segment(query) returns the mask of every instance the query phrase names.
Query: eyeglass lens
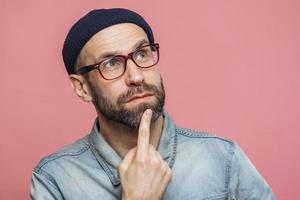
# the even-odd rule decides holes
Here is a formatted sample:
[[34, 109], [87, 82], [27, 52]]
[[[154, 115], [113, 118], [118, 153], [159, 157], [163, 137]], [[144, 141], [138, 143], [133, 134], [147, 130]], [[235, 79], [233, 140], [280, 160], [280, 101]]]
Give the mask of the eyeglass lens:
[[[120, 76], [125, 72], [126, 64], [126, 57], [122, 56], [117, 56], [109, 58], [107, 60], [103, 61], [99, 67], [100, 73], [107, 79], [112, 79], [116, 78]], [[154, 46], [146, 46], [137, 50], [132, 54], [132, 58], [134, 62], [138, 67], [145, 68], [150, 67], [154, 65], [158, 62], [158, 51], [156, 47]]]

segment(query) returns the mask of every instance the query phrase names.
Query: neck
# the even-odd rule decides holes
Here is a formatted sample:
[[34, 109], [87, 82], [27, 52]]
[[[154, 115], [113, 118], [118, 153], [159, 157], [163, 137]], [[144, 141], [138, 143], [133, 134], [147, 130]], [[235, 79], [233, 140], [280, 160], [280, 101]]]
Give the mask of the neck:
[[[125, 157], [129, 150], [133, 148], [137, 145], [138, 129], [133, 129], [129, 127], [114, 121], [110, 120], [106, 118], [102, 115], [98, 113], [98, 123], [100, 124], [100, 128], [99, 132], [101, 132], [101, 134], [108, 143], [118, 154], [122, 159]], [[150, 128], [150, 144], [151, 144], [156, 148], [158, 147], [159, 141], [162, 133], [163, 125], [164, 120], [162, 115], [160, 115], [156, 121], [151, 123]]]

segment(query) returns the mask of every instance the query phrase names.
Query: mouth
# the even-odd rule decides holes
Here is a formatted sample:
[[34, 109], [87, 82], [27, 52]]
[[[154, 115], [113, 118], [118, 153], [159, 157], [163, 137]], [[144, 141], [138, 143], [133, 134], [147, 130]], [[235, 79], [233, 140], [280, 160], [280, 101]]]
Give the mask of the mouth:
[[137, 100], [141, 100], [145, 98], [153, 96], [153, 94], [149, 93], [144, 93], [142, 94], [136, 95], [130, 98], [127, 102], [131, 102]]

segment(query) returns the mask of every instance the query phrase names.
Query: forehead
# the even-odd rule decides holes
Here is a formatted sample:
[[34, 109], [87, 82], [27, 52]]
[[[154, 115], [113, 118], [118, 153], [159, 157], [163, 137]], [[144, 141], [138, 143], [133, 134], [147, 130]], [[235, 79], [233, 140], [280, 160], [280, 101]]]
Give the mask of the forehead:
[[86, 43], [81, 52], [85, 56], [96, 56], [103, 52], [108, 51], [117, 53], [121, 53], [130, 50], [135, 46], [137, 42], [144, 40], [148, 42], [148, 38], [144, 30], [140, 27], [134, 24], [130, 23], [123, 23], [108, 27], [102, 30], [97, 33]]

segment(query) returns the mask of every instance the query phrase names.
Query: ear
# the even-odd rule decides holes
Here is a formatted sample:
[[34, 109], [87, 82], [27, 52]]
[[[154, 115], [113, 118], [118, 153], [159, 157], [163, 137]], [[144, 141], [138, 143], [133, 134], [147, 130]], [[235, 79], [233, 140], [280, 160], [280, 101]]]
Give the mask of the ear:
[[71, 85], [78, 97], [80, 97], [83, 101], [90, 102], [92, 101], [92, 96], [90, 95], [90, 91], [86, 81], [83, 76], [81, 76], [76, 74], [73, 74], [69, 75], [69, 78]]

